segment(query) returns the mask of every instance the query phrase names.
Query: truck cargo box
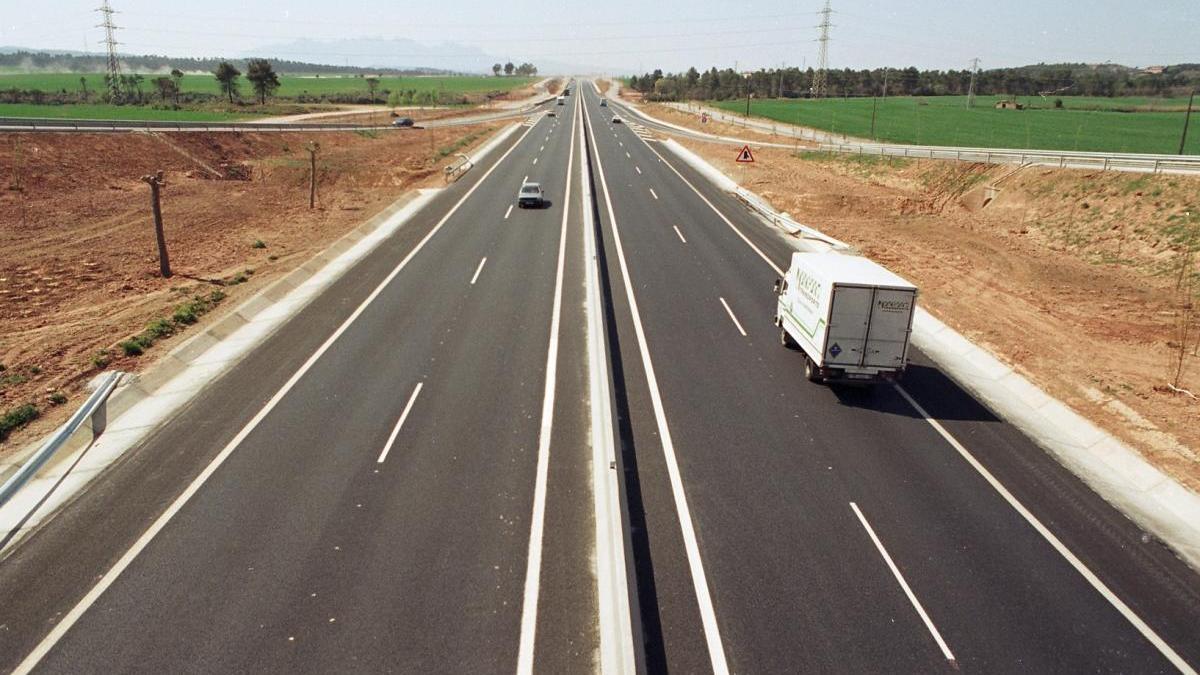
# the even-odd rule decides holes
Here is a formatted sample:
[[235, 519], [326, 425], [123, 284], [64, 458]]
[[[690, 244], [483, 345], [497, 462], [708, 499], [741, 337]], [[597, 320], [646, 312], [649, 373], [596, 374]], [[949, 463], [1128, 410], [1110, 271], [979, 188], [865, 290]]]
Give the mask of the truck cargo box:
[[806, 376], [815, 381], [868, 383], [899, 378], [905, 369], [913, 318], [916, 306], [917, 287], [867, 258], [837, 253], [797, 253], [793, 254], [790, 268], [777, 285], [778, 297], [776, 324], [781, 328], [781, 340], [786, 346], [798, 345], [806, 356]]

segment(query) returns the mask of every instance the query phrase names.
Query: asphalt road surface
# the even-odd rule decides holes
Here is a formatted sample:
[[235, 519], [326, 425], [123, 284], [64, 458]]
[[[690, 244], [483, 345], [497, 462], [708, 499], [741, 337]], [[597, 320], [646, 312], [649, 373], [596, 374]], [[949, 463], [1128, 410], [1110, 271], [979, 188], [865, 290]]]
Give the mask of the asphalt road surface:
[[[0, 669], [45, 672], [589, 672], [600, 668], [603, 643], [596, 540], [608, 526], [625, 538], [630, 608], [638, 669], [650, 672], [1185, 672], [1200, 665], [1200, 577], [1017, 432], [967, 395], [918, 352], [903, 385], [866, 392], [810, 384], [802, 376], [802, 356], [779, 345], [771, 285], [792, 252], [788, 243], [669, 154], [612, 117], [589, 84], [577, 84], [556, 116], [531, 121], [224, 377], [120, 461], [0, 565]], [[610, 405], [619, 460], [606, 468], [593, 461], [592, 415]], [[597, 476], [608, 468], [621, 477], [620, 523], [596, 517]], [[525, 179], [541, 183], [550, 202], [542, 209], [516, 209], [515, 194]], [[600, 402], [588, 392], [593, 374], [607, 380], [612, 396]], [[588, 340], [603, 341], [610, 363], [589, 362]], [[588, 270], [595, 271], [601, 302], [588, 303]], [[603, 335], [587, 333], [595, 317]]]

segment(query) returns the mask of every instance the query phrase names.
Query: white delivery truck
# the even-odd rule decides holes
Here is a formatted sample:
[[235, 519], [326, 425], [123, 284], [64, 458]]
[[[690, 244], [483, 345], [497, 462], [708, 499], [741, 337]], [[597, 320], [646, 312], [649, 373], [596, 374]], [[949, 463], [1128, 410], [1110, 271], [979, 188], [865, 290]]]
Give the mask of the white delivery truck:
[[793, 254], [787, 275], [775, 283], [778, 300], [775, 322], [781, 331], [781, 342], [788, 348], [799, 346], [806, 358], [805, 373], [810, 381], [865, 384], [897, 379], [904, 373], [917, 295], [917, 287], [867, 258], [837, 253], [798, 253]]

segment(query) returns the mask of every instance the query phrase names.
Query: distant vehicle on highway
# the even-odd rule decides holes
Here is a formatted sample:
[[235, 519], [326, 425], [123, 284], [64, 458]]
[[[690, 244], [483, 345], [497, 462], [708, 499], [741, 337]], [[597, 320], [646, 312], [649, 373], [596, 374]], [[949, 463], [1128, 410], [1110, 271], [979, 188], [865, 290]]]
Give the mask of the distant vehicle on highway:
[[518, 196], [518, 208], [524, 208], [526, 207], [539, 208], [545, 206], [544, 193], [539, 183], [533, 182], [524, 182], [521, 187]]
[[612, 124], [623, 124], [622, 119], [618, 116], [614, 115], [612, 119]]
[[601, 99], [599, 105], [601, 107], [607, 107], [607, 100], [605, 99]]
[[805, 375], [810, 381], [868, 385], [900, 378], [906, 368], [910, 334], [916, 306], [917, 287], [867, 258], [836, 253], [805, 253], [795, 252], [785, 278], [776, 281], [775, 289], [778, 295], [775, 323], [781, 330], [781, 343], [790, 349], [798, 345], [805, 355]]
[[561, 95], [557, 97], [557, 105], [561, 106], [565, 104], [565, 97]]
[[551, 109], [546, 112], [546, 116], [552, 117], [556, 117], [557, 115], [556, 111], [552, 109]]
[[400, 117], [392, 121], [392, 127], [414, 127], [414, 119], [407, 117]]

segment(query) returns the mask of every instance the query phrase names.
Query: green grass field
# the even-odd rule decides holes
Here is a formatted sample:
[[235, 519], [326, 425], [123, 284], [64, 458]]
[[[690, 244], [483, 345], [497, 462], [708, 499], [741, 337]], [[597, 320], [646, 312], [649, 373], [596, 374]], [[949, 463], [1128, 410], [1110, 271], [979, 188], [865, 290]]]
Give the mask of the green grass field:
[[52, 105], [12, 104], [0, 103], [0, 117], [22, 117], [88, 119], [103, 120], [138, 120], [213, 122], [230, 121], [256, 117], [252, 115], [203, 110], [162, 110], [141, 106], [121, 106], [102, 104], [74, 104]]
[[[454, 76], [432, 77], [380, 77], [380, 90], [395, 91], [413, 89], [420, 91], [443, 91], [453, 94], [468, 94], [511, 90], [536, 82], [541, 78], [470, 76]], [[88, 91], [98, 92], [104, 88], [104, 77], [100, 74], [50, 73], [32, 73], [8, 74], [0, 73], [0, 90], [10, 89], [39, 90], [49, 93], [61, 92], [76, 93], [81, 90], [80, 77], [86, 78]], [[282, 75], [280, 88], [274, 96], [287, 98], [306, 94], [314, 96], [340, 94], [367, 93], [365, 78], [349, 77]], [[182, 91], [187, 92], [220, 94], [215, 78], [208, 74], [186, 74], [182, 81]], [[145, 75], [143, 89], [148, 95], [154, 91], [153, 79], [162, 75]], [[243, 96], [252, 97], [250, 84], [243, 75], [240, 81]]]
[[[965, 108], [965, 97], [949, 96], [941, 97], [892, 97], [878, 100], [874, 137], [881, 141], [927, 145], [1176, 154], [1188, 99], [1062, 97], [1064, 109], [1053, 109], [1054, 96], [1046, 100], [1036, 97], [1022, 97], [1021, 102], [1030, 106], [1023, 110], [997, 110], [993, 106], [1000, 97], [977, 97], [976, 108]], [[872, 99], [752, 100], [751, 115], [863, 138], [871, 138]], [[1200, 112], [1194, 110], [1185, 153], [1200, 155]], [[741, 114], [745, 112], [745, 100], [714, 102], [714, 106]], [[1116, 109], [1155, 110], [1142, 112], [1120, 112]]]

